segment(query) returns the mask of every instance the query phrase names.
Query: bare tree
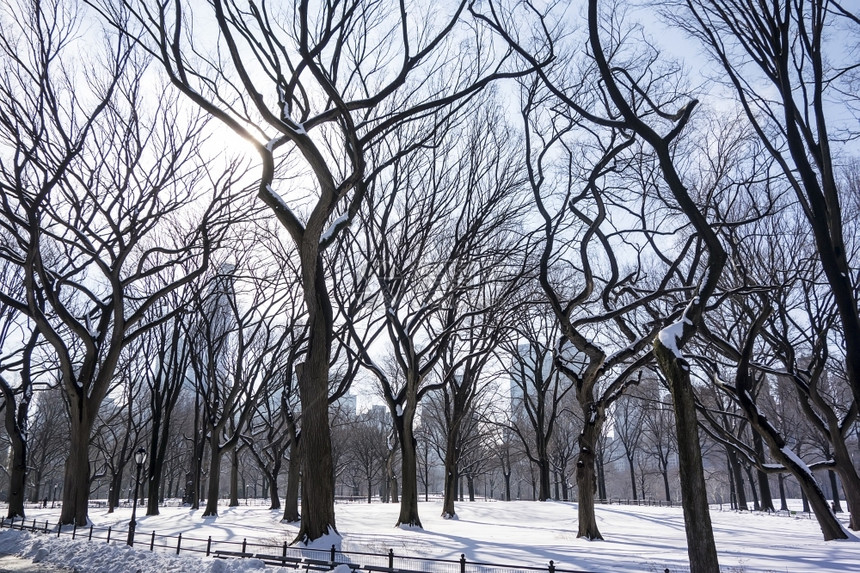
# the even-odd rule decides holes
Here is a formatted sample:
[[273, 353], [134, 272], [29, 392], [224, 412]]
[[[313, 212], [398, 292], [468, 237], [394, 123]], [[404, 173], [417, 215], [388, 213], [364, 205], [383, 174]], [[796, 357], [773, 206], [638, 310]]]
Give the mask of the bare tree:
[[[441, 133], [425, 153], [416, 153], [395, 162], [369, 189], [368, 211], [363, 232], [354, 246], [353, 284], [362, 286], [350, 298], [338, 296], [357, 355], [378, 381], [396, 427], [401, 456], [402, 499], [398, 524], [420, 526], [414, 424], [419, 402], [430, 392], [441, 389], [448, 379], [431, 377], [455, 339], [473, 340], [474, 348], [450, 359], [452, 368], [459, 368], [463, 357], [472, 356], [474, 368], [482, 368], [490, 350], [470, 332], [482, 330], [493, 339], [492, 328], [500, 328], [499, 315], [517, 288], [516, 277], [523, 275], [526, 267], [522, 252], [528, 252], [528, 237], [517, 231], [517, 224], [525, 206], [518, 164], [507, 143], [510, 133], [499, 121], [499, 108], [493, 107], [447, 133]], [[370, 344], [385, 333], [392, 347], [395, 378], [369, 352]], [[469, 395], [472, 378], [461, 391], [461, 399]]]
[[[348, 2], [343, 4], [314, 4], [304, 1], [287, 5], [247, 4], [230, 0], [215, 0], [205, 15], [195, 6], [195, 18], [214, 19], [218, 38], [192, 22], [191, 6], [181, 0], [166, 2], [127, 0], [121, 9], [105, 1], [102, 11], [119, 28], [128, 30], [161, 61], [172, 82], [189, 98], [252, 144], [262, 160], [259, 194], [291, 236], [300, 260], [302, 286], [310, 331], [307, 354], [299, 384], [304, 432], [305, 474], [327, 476], [333, 473], [327, 399], [333, 330], [333, 316], [323, 252], [351, 222], [363, 202], [368, 181], [395, 156], [424, 143], [427, 130], [421, 129], [398, 150], [387, 142], [407, 124], [416, 125], [474, 95], [496, 78], [520, 74], [508, 66], [508, 53], [487, 50], [480, 26], [464, 21], [465, 0], [448, 11], [436, 9], [413, 14], [406, 4]], [[298, 540], [311, 541], [335, 529], [333, 480], [328, 477], [303, 480], [304, 509]], [[299, 171], [311, 187], [285, 200], [276, 188], [276, 157], [283, 151], [303, 161]]]
[[[94, 421], [113, 380], [115, 370], [127, 345], [169, 315], [152, 318], [152, 311], [169, 292], [194, 279], [206, 266], [211, 243], [218, 237], [209, 224], [222, 205], [216, 199], [233, 182], [231, 174], [213, 177], [198, 152], [205, 123], [198, 117], [183, 115], [167, 95], [145, 96], [140, 88], [146, 66], [129, 58], [128, 42], [122, 37], [105, 37], [106, 50], [87, 50], [94, 73], [86, 80], [76, 76], [66, 62], [76, 48], [76, 16], [59, 3], [44, 3], [15, 14], [15, 32], [8, 25], [3, 37], [7, 66], [3, 80], [2, 139], [15, 151], [2, 167], [2, 225], [16, 240], [24, 277], [25, 297], [16, 300], [0, 292], [0, 298], [31, 319], [56, 356], [70, 407], [71, 447], [67, 461], [61, 522], [86, 524], [90, 474], [88, 448]], [[202, 184], [212, 195], [211, 207], [193, 216], [183, 210], [203, 195]], [[189, 216], [180, 232], [155, 235], [169, 217]], [[173, 268], [195, 259], [200, 262], [173, 280], [167, 278]], [[155, 277], [166, 278], [155, 291], [148, 291]]]
[[[841, 141], [851, 139], [835, 135], [843, 129], [838, 116], [844, 110], [855, 110], [858, 103], [856, 92], [850, 86], [857, 73], [856, 59], [824, 39], [833, 34], [856, 35], [860, 29], [860, 17], [838, 1], [816, 0], [781, 1], [765, 4], [743, 4], [722, 0], [712, 1], [688, 0], [671, 5], [681, 9], [664, 11], [671, 22], [681, 27], [704, 45], [723, 72], [725, 81], [734, 91], [747, 119], [794, 193], [813, 234], [819, 261], [837, 308], [846, 349], [845, 358], [846, 372], [856, 400], [860, 403], [860, 317], [855, 273], [851, 273], [844, 232], [843, 198], [834, 159]], [[855, 137], [857, 129], [846, 126]]]

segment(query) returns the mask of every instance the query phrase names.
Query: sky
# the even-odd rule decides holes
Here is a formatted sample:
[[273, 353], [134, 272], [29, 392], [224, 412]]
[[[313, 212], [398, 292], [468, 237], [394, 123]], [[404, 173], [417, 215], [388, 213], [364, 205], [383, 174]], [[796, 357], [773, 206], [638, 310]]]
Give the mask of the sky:
[[[545, 567], [551, 558], [559, 568], [603, 572], [689, 572], [682, 512], [680, 508], [597, 505], [597, 519], [605, 540], [592, 542], [576, 538], [577, 505], [569, 502], [481, 501], [457, 504], [458, 520], [441, 519], [441, 501], [418, 504], [424, 530], [394, 528], [400, 506], [393, 504], [337, 504], [336, 512], [343, 550], [383, 554], [392, 548], [395, 554], [457, 560], [462, 552], [468, 560], [511, 565]], [[279, 547], [294, 536], [298, 525], [279, 523], [280, 510], [272, 511], [263, 506], [242, 506], [235, 508], [220, 507], [218, 518], [201, 518], [201, 512], [181, 507], [162, 508], [162, 516], [138, 516], [138, 541], [134, 549], [124, 544], [130, 510], [124, 507], [109, 515], [105, 509], [90, 509], [90, 518], [96, 527], [116, 527], [112, 543], [81, 541], [69, 538], [5, 530], [0, 531], [0, 553], [15, 554], [45, 565], [58, 565], [89, 573], [166, 573], [235, 573], [253, 571], [281, 571], [254, 559], [226, 560], [148, 551], [149, 536], [154, 529], [159, 536], [183, 534], [184, 538], [206, 539], [211, 534], [215, 550], [218, 541], [257, 543]], [[860, 558], [860, 541], [824, 541], [814, 518], [732, 512], [712, 505], [712, 517], [721, 569], [734, 573], [817, 572], [830, 573], [856, 571]], [[30, 510], [27, 518], [55, 522], [60, 510]], [[321, 543], [330, 548], [331, 538]]]

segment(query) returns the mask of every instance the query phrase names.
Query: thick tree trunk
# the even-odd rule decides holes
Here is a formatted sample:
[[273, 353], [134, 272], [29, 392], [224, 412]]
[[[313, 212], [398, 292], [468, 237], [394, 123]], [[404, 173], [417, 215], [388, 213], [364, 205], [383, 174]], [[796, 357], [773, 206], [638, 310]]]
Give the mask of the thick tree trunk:
[[446, 436], [446, 446], [444, 464], [444, 481], [442, 517], [446, 519], [452, 519], [456, 517], [455, 503], [456, 493], [456, 487], [459, 475], [458, 462], [460, 456], [460, 452], [457, 444], [459, 433], [459, 424], [455, 423]]
[[475, 501], [475, 491], [474, 476], [471, 474], [467, 474], [467, 489], [470, 503]]
[[[761, 511], [774, 512], [775, 510], [770, 485], [768, 473], [758, 470], [758, 484], [761, 501]], [[760, 459], [764, 459], [764, 446], [761, 437], [757, 432], [752, 433], [754, 448]]]
[[[836, 463], [835, 470], [842, 483], [842, 487], [845, 497], [850, 518], [849, 527], [854, 531], [860, 530], [860, 478], [852, 461], [850, 453], [844, 439], [840, 434], [839, 438], [832, 441], [833, 451], [833, 458]], [[834, 486], [834, 492], [838, 490]]]
[[164, 500], [164, 491], [165, 463], [170, 427], [169, 415], [173, 410], [173, 404], [168, 404], [164, 418], [158, 409], [153, 413], [152, 432], [152, 439], [150, 447], [149, 462], [146, 470], [148, 499], [146, 515], [159, 515], [159, 502]]
[[61, 524], [75, 524], [80, 527], [86, 526], [88, 522], [88, 507], [90, 476], [90, 469], [88, 455], [92, 425], [87, 415], [78, 408], [72, 408], [70, 446], [69, 454], [66, 460], [65, 467], [63, 494], [63, 502], [60, 519]]
[[301, 525], [295, 541], [307, 543], [330, 533], [336, 533], [334, 472], [328, 402], [329, 372], [329, 363], [332, 332], [332, 311], [323, 269], [322, 259], [318, 251], [318, 240], [314, 239], [313, 245], [303, 243], [300, 248], [302, 264], [303, 288], [310, 326], [306, 360], [302, 367], [297, 369], [302, 410], [301, 448], [302, 472], [301, 488], [302, 496]]
[[7, 435], [10, 441], [11, 458], [9, 466], [9, 486], [7, 518], [25, 517], [24, 507], [27, 469], [27, 445], [18, 425], [15, 420], [16, 415], [14, 402], [7, 402], [6, 413], [6, 423]]
[[446, 457], [444, 467], [445, 474], [444, 479], [443, 504], [442, 517], [446, 519], [452, 519], [456, 517], [455, 505], [455, 501], [457, 497], [457, 486], [459, 479], [459, 475], [456, 461], [454, 461], [455, 454], [446, 452]]
[[691, 573], [716, 573], [720, 571], [709, 511], [699, 438], [694, 396], [689, 374], [689, 365], [658, 339], [654, 345], [655, 354], [659, 365], [668, 383], [673, 402], [673, 406], [675, 414], [682, 502]]
[[270, 499], [270, 510], [277, 510], [281, 509], [281, 503], [277, 484], [277, 480], [281, 467], [281, 462], [279, 458], [274, 464], [272, 475], [267, 478], [267, 487], [266, 489]]
[[834, 513], [839, 513], [843, 511], [841, 507], [839, 494], [838, 489], [838, 482], [836, 474], [833, 470], [828, 470], [829, 479], [832, 493], [832, 498], [833, 500], [832, 505]]
[[503, 473], [505, 485], [505, 501], [511, 501], [511, 474], [512, 473], [508, 472]]
[[548, 501], [551, 497], [551, 467], [546, 445], [538, 443], [538, 454], [539, 485], [538, 496], [539, 501]]
[[110, 481], [108, 496], [108, 512], [112, 513], [115, 508], [118, 507], [121, 494], [123, 473], [122, 470], [112, 473]]
[[401, 453], [401, 486], [400, 513], [396, 526], [422, 527], [418, 512], [417, 464], [416, 443], [413, 432], [412, 413], [407, 416], [406, 410], [412, 410], [408, 406], [404, 411], [402, 428], [399, 428]]
[[300, 486], [300, 476], [302, 464], [300, 447], [297, 447], [296, 439], [292, 439], [290, 450], [290, 458], [288, 468], [287, 484], [285, 494], [283, 521], [292, 523], [299, 522], [301, 518], [299, 511], [298, 501]]
[[578, 532], [577, 537], [592, 540], [603, 540], [597, 524], [594, 505], [595, 483], [595, 448], [600, 435], [602, 420], [597, 420], [592, 423], [586, 423], [579, 437], [579, 450], [576, 475], [578, 491]]
[[781, 505], [780, 511], [788, 511], [787, 501], [784, 482], [785, 478], [784, 474], [780, 473], [778, 476], [778, 485], [780, 495]]
[[661, 459], [660, 467], [660, 471], [663, 481], [664, 487], [665, 499], [667, 503], [671, 504], [671, 495], [669, 479], [668, 474], [668, 459]]
[[[238, 448], [233, 448], [231, 452], [230, 479], [230, 499], [228, 507], [235, 507], [239, 506], [238, 492], [239, 486], [238, 487], [239, 467], [239, 455]], [[247, 497], [247, 491], [242, 493]]]
[[209, 481], [206, 505], [202, 514], [203, 517], [219, 515], [217, 510], [220, 484], [220, 473], [222, 452], [215, 442], [211, 442], [210, 447]]

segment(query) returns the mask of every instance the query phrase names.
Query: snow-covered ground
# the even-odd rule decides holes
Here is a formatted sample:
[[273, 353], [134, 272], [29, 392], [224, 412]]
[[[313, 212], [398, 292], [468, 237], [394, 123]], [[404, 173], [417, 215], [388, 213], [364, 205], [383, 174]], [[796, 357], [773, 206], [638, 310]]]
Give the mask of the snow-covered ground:
[[[689, 571], [681, 508], [598, 505], [597, 517], [605, 542], [589, 542], [576, 538], [577, 504], [558, 502], [478, 502], [457, 504], [458, 520], [441, 519], [441, 503], [420, 503], [423, 530], [394, 528], [399, 506], [388, 504], [338, 504], [337, 521], [344, 551], [384, 553], [393, 548], [395, 554], [457, 560], [463, 553], [467, 560], [523, 566], [545, 567], [551, 559], [560, 568], [593, 571]], [[254, 560], [219, 560], [182, 553], [179, 557], [165, 551], [148, 552], [148, 543], [153, 529], [158, 536], [183, 534], [183, 538], [206, 539], [273, 545], [272, 554], [285, 541], [292, 541], [297, 526], [279, 522], [280, 512], [256, 506], [222, 507], [217, 518], [201, 518], [201, 512], [182, 508], [162, 508], [161, 516], [138, 516], [136, 548], [127, 547], [124, 537], [131, 510], [122, 508], [110, 515], [103, 509], [90, 509], [90, 517], [96, 528], [112, 526], [117, 530], [110, 543], [81, 540], [87, 534], [78, 529], [78, 539], [1, 530], [0, 553], [15, 554], [43, 563], [60, 565], [88, 573], [163, 572], [216, 573], [281, 570]], [[721, 568], [730, 572], [844, 572], [860, 570], [860, 541], [824, 542], [814, 519], [711, 510]], [[31, 509], [27, 519], [56, 523], [58, 510]]]

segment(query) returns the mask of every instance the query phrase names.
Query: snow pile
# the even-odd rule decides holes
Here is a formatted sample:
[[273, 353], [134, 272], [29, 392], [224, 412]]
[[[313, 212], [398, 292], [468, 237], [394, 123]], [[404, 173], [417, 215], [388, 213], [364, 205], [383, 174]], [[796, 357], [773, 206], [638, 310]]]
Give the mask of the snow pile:
[[147, 551], [130, 547], [121, 541], [110, 544], [60, 538], [48, 535], [3, 529], [0, 533], [0, 553], [16, 555], [40, 563], [90, 573], [162, 573], [166, 571], [173, 573], [238, 573], [252, 571], [275, 571], [265, 566], [262, 561], [255, 559], [209, 559]]

